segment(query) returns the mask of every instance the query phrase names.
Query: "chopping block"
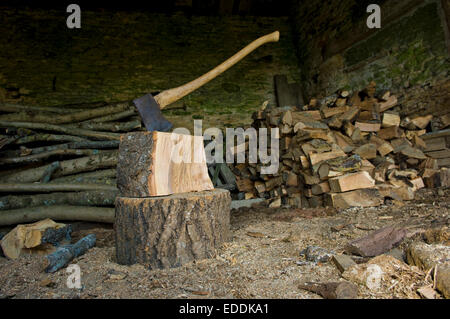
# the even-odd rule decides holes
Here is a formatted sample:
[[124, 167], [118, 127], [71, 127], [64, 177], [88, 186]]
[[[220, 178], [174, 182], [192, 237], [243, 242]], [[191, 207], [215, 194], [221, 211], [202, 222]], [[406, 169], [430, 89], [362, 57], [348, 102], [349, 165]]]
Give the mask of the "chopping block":
[[[214, 189], [208, 174], [202, 137], [158, 132], [139, 132], [122, 135], [120, 143], [117, 172], [117, 181], [119, 192], [115, 206], [115, 239], [117, 263], [127, 265], [138, 263], [152, 269], [170, 268], [178, 267], [191, 261], [213, 257], [220, 246], [229, 239], [231, 196], [227, 190]], [[173, 161], [174, 154], [186, 156], [197, 161]]]
[[140, 198], [118, 197], [116, 201], [115, 224], [116, 259], [119, 264], [130, 265], [137, 263], [141, 264], [150, 269], [174, 268], [195, 260], [210, 258], [215, 256], [217, 248], [230, 239], [230, 213], [231, 197], [227, 190], [215, 189], [211, 191], [194, 192], [155, 197]]

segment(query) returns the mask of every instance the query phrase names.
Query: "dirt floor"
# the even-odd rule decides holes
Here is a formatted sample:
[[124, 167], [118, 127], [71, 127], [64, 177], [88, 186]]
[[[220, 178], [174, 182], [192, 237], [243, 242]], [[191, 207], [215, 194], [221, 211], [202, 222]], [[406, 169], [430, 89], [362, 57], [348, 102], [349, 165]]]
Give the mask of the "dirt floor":
[[[331, 262], [321, 263], [308, 262], [300, 253], [311, 244], [340, 254], [347, 242], [366, 235], [373, 230], [392, 224], [405, 223], [410, 225], [408, 238], [399, 247], [404, 248], [412, 241], [421, 239], [420, 231], [434, 225], [449, 225], [450, 188], [433, 190], [423, 189], [416, 194], [417, 200], [400, 205], [392, 203], [376, 208], [363, 209], [356, 208], [340, 211], [330, 209], [298, 210], [255, 208], [246, 208], [231, 212], [232, 240], [221, 247], [214, 259], [197, 261], [175, 269], [161, 270], [148, 270], [139, 265], [122, 266], [115, 263], [113, 228], [109, 225], [74, 223], [73, 240], [91, 233], [97, 234], [97, 245], [86, 254], [72, 261], [80, 266], [82, 273], [82, 289], [68, 289], [66, 284], [69, 274], [63, 269], [51, 275], [41, 271], [40, 258], [28, 256], [12, 261], [0, 257], [0, 298], [192, 298], [322, 298], [318, 295], [299, 289], [298, 285], [307, 282], [325, 282], [342, 280], [339, 272]], [[358, 298], [421, 298], [415, 291], [427, 284], [426, 275], [415, 267], [409, 267], [407, 273], [392, 274], [394, 285], [386, 285], [376, 294], [360, 284]]]

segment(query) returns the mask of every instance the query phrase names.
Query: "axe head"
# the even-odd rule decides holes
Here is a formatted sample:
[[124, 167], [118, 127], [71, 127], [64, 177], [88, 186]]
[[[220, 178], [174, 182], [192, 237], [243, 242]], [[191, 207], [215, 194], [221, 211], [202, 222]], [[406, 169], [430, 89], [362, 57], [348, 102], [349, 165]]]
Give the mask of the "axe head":
[[143, 121], [145, 126], [148, 131], [154, 131], [167, 132], [172, 128], [172, 124], [163, 116], [159, 105], [151, 94], [147, 94], [139, 98], [132, 100], [137, 109]]

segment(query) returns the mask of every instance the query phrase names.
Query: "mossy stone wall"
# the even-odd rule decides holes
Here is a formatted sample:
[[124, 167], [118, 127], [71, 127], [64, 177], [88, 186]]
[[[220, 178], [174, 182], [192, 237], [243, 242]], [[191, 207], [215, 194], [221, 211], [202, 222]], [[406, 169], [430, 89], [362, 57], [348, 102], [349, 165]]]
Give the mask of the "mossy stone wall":
[[[308, 96], [322, 96], [329, 95], [342, 88], [356, 90], [363, 88], [371, 81], [375, 81], [379, 90], [387, 89], [402, 94], [407, 109], [402, 110], [406, 113], [411, 113], [409, 109], [422, 110], [426, 109], [408, 100], [408, 89], [420, 88], [425, 86], [439, 88], [445, 87], [450, 75], [450, 63], [445, 31], [446, 26], [440, 0], [432, 1], [401, 1], [387, 0], [378, 2], [381, 6], [382, 28], [370, 33], [365, 23], [369, 13], [365, 12], [370, 1], [342, 0], [344, 1], [295, 1], [293, 20], [300, 64], [302, 81]], [[340, 51], [329, 54], [330, 43], [339, 46], [339, 41], [351, 40], [352, 36], [358, 39]], [[427, 110], [431, 112], [441, 112], [444, 101], [448, 101], [448, 94], [443, 97], [439, 94], [441, 102], [435, 103], [437, 108]], [[388, 23], [383, 23], [383, 17], [394, 16]], [[402, 4], [409, 9], [402, 12], [398, 9]], [[418, 98], [417, 94], [412, 94], [411, 97]]]
[[20, 99], [15, 102], [44, 105], [52, 105], [98, 101], [114, 101], [129, 100], [149, 92], [160, 91], [181, 85], [196, 78], [222, 62], [255, 39], [278, 29], [281, 33], [280, 42], [265, 44], [225, 73], [183, 99], [188, 109], [168, 112], [168, 116], [178, 125], [188, 125], [195, 118], [204, 118], [206, 125], [225, 126], [251, 123], [251, 114], [266, 100], [274, 101], [273, 88], [273, 74], [287, 74], [291, 81], [298, 80], [299, 76], [297, 61], [288, 18], [224, 16], [188, 16], [182, 12], [168, 15], [139, 12], [91, 12], [82, 10], [81, 29], [67, 29], [66, 24], [67, 13], [63, 11], [0, 9], [0, 86], [6, 94], [16, 87], [21, 89]]

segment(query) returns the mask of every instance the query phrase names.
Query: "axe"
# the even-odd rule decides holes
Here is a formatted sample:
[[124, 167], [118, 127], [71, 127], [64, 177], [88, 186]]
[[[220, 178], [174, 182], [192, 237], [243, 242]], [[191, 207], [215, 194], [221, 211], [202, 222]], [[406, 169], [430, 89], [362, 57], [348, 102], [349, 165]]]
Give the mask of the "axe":
[[279, 39], [279, 32], [277, 31], [259, 38], [248, 45], [224, 62], [200, 77], [190, 82], [178, 87], [166, 90], [154, 96], [147, 94], [132, 101], [138, 110], [147, 130], [150, 131], [156, 131], [167, 132], [172, 128], [172, 124], [163, 116], [161, 110], [168, 105], [182, 98], [200, 87], [224, 72], [257, 48], [262, 45], [269, 42], [277, 42]]

